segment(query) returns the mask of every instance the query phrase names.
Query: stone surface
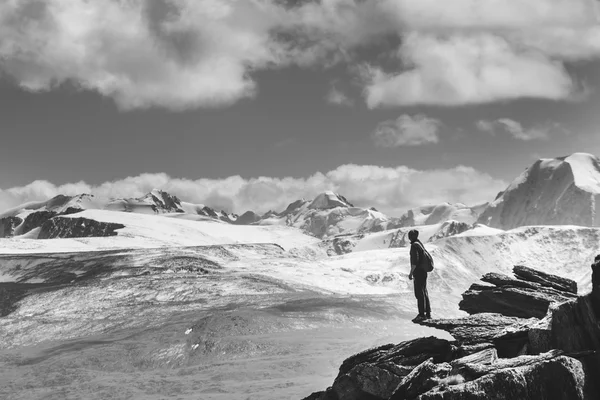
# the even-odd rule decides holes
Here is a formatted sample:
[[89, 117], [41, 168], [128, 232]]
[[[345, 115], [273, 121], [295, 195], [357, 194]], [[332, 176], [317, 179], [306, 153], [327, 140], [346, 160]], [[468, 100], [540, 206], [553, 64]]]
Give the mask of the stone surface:
[[420, 396], [418, 400], [452, 400], [456, 399], [507, 400], [570, 400], [585, 399], [584, 389], [585, 375], [582, 364], [573, 358], [560, 356], [549, 360], [537, 361], [527, 365], [501, 369], [483, 376], [475, 380], [452, 386], [439, 386]]
[[539, 283], [544, 286], [553, 288], [558, 290], [577, 294], [577, 283], [573, 280], [535, 270], [524, 266], [515, 266], [513, 269], [513, 273], [519, 278], [525, 280]]
[[332, 389], [336, 396], [341, 399], [355, 400], [368, 399], [388, 399], [396, 387], [400, 384], [402, 377], [395, 374], [386, 369], [381, 368], [374, 364], [365, 363], [356, 366], [351, 370], [334, 381]]
[[338, 377], [348, 372], [357, 365], [364, 363], [381, 363], [392, 362], [400, 365], [415, 366], [433, 356], [435, 362], [449, 361], [452, 357], [453, 349], [449, 341], [432, 336], [414, 339], [396, 345], [390, 344], [367, 350], [345, 359], [340, 368]]
[[500, 313], [504, 315], [525, 318], [535, 317], [536, 318], [543, 318], [548, 311], [550, 304], [557, 302], [565, 302], [575, 297], [567, 292], [561, 292], [551, 289], [541, 287], [537, 289], [533, 289], [521, 287], [510, 287], [506, 286], [498, 287], [485, 287], [481, 285], [473, 285], [462, 295], [463, 299], [459, 304], [459, 308], [471, 314], [481, 313], [485, 312], [490, 313]]
[[412, 370], [412, 372], [402, 379], [400, 384], [389, 398], [391, 400], [399, 400], [412, 399], [438, 385], [439, 380], [446, 378], [452, 369], [451, 365], [447, 363], [434, 364], [433, 359], [428, 359]]
[[488, 313], [481, 313], [462, 318], [450, 319], [431, 319], [418, 322], [419, 324], [447, 331], [462, 344], [472, 344], [486, 342], [490, 342], [508, 335], [524, 333], [538, 320], [531, 318], [527, 319], [521, 318], [504, 316], [500, 314]]
[[482, 365], [489, 365], [495, 362], [498, 358], [497, 350], [492, 347], [454, 360], [449, 363], [454, 367], [460, 367], [461, 365], [470, 364], [474, 363]]

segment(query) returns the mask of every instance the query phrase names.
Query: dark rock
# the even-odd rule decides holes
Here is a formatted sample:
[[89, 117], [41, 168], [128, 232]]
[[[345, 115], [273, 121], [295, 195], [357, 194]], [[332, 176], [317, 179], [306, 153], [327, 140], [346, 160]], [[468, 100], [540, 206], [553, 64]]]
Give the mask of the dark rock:
[[444, 330], [448, 332], [462, 344], [473, 344], [485, 342], [492, 342], [499, 338], [517, 333], [525, 333], [537, 320], [532, 318], [526, 319], [514, 317], [509, 317], [498, 314], [486, 313], [481, 313], [466, 317], [454, 319], [429, 319], [418, 322], [418, 324]]
[[338, 398], [348, 400], [376, 399], [380, 400], [389, 398], [401, 381], [402, 377], [395, 374], [386, 369], [381, 368], [374, 364], [366, 363], [358, 365], [347, 373], [337, 378], [331, 387]]
[[382, 363], [390, 361], [402, 365], [410, 365], [414, 366], [419, 364], [433, 356], [435, 362], [442, 362], [451, 360], [453, 349], [449, 341], [431, 336], [414, 339], [397, 345], [389, 344], [372, 349], [367, 350], [350, 357], [342, 363], [338, 376], [345, 374], [358, 364], [365, 363]]
[[583, 366], [579, 361], [569, 357], [561, 356], [549, 359], [533, 359], [521, 366], [515, 366], [499, 369], [472, 381], [452, 386], [439, 386], [421, 395], [419, 400], [452, 400], [456, 399], [507, 400], [570, 400], [585, 399], [584, 391], [585, 377]]
[[342, 363], [339, 373], [332, 386], [332, 390], [339, 399], [387, 399], [399, 385], [404, 377], [410, 373], [414, 367], [429, 359], [439, 362], [450, 361], [456, 349], [446, 340], [433, 337], [420, 338], [394, 345], [389, 344], [359, 353], [347, 359]]
[[505, 316], [498, 314], [483, 313], [456, 319], [432, 319], [419, 322], [419, 324], [448, 331], [451, 335], [461, 343], [469, 345], [488, 342], [492, 343], [497, 350], [500, 357], [513, 357], [523, 352], [528, 343], [528, 331], [531, 326], [535, 324], [538, 320], [534, 318], [526, 319]]
[[539, 283], [544, 286], [553, 288], [558, 290], [577, 294], [577, 283], [573, 280], [550, 274], [545, 273], [523, 266], [514, 266], [513, 273], [519, 278], [528, 281]]
[[553, 347], [568, 352], [576, 352], [586, 350], [600, 350], [600, 322], [594, 309], [592, 297], [591, 294], [566, 303], [559, 305], [552, 311], [551, 320], [551, 343]]
[[124, 224], [101, 222], [85, 218], [66, 218], [56, 217], [45, 222], [41, 227], [38, 237], [38, 239], [65, 238], [94, 237], [98, 237], [113, 236], [117, 235], [116, 229], [125, 228]]
[[600, 293], [600, 255], [597, 255], [592, 266], [592, 292], [596, 292]]
[[11, 216], [0, 219], [0, 238], [6, 238], [14, 236], [15, 228], [23, 222], [21, 218], [13, 216]]
[[352, 252], [353, 248], [356, 246], [356, 242], [344, 238], [336, 237], [331, 241], [333, 251], [335, 255], [341, 255], [346, 254]]
[[157, 211], [166, 212], [174, 212], [183, 213], [184, 211], [182, 208], [180, 199], [176, 196], [170, 194], [161, 190], [153, 190], [141, 199], [147, 198], [151, 198], [153, 203], [152, 206], [153, 210]]
[[249, 225], [254, 223], [260, 220], [262, 218], [261, 217], [252, 211], [247, 211], [237, 218], [234, 222], [234, 224], [239, 225]]
[[452, 221], [448, 221], [443, 223], [439, 231], [428, 239], [428, 242], [430, 242], [462, 233], [472, 228], [472, 225], [468, 224], [464, 222]]
[[[486, 312], [502, 314], [508, 316], [527, 318], [533, 317], [542, 318], [547, 314], [550, 304], [567, 301], [576, 297], [576, 283], [567, 279], [548, 274], [524, 267], [514, 267], [515, 274], [520, 274], [521, 279], [515, 279], [503, 274], [495, 273], [486, 273], [481, 280], [496, 286], [474, 284], [462, 295], [463, 299], [459, 304], [459, 308], [471, 314]], [[527, 281], [523, 279], [530, 279], [533, 281]]]
[[572, 294], [542, 287], [536, 288], [535, 289], [522, 287], [507, 287], [509, 278], [506, 279], [501, 287], [487, 287], [480, 285], [474, 285], [462, 295], [463, 299], [459, 304], [459, 308], [471, 314], [486, 312], [493, 313], [499, 313], [504, 315], [525, 318], [535, 317], [542, 318], [546, 315], [549, 305], [553, 303], [566, 301], [575, 297]]
[[412, 372], [402, 379], [400, 384], [389, 398], [391, 400], [405, 400], [412, 399], [438, 385], [439, 381], [447, 377], [452, 369], [451, 365], [447, 363], [435, 364], [432, 359], [428, 359], [415, 368], [414, 368]]
[[24, 234], [32, 230], [41, 226], [49, 220], [59, 214], [53, 211], [38, 211], [29, 214], [25, 219], [19, 232], [19, 234]]

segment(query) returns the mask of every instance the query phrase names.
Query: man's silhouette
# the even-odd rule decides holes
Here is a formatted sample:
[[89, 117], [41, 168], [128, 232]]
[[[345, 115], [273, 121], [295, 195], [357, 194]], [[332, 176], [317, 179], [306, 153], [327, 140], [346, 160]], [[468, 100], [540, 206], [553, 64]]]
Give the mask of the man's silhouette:
[[425, 257], [423, 245], [418, 238], [419, 231], [415, 230], [412, 230], [408, 232], [408, 237], [411, 243], [410, 255], [411, 269], [409, 276], [409, 280], [414, 278], [414, 290], [418, 305], [418, 314], [413, 321], [417, 322], [422, 320], [431, 318], [431, 311], [427, 288], [427, 273], [422, 266]]

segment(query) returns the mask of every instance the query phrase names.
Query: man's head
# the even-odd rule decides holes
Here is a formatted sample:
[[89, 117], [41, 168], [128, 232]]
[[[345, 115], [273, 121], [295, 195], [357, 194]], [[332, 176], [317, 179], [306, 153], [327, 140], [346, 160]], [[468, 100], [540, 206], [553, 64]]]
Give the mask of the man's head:
[[411, 243], [417, 240], [419, 232], [418, 231], [413, 229], [408, 232], [408, 237], [411, 242]]

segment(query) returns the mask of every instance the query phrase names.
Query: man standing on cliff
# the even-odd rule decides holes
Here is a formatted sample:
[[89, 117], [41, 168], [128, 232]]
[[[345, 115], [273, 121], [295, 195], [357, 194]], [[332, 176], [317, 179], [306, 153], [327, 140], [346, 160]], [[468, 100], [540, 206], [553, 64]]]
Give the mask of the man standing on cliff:
[[408, 234], [408, 237], [411, 243], [410, 256], [411, 270], [409, 275], [409, 279], [414, 281], [414, 290], [418, 305], [418, 315], [413, 320], [413, 322], [417, 322], [431, 318], [431, 311], [427, 288], [427, 273], [423, 266], [425, 255], [424, 246], [418, 238], [419, 231], [415, 230], [411, 230]]

